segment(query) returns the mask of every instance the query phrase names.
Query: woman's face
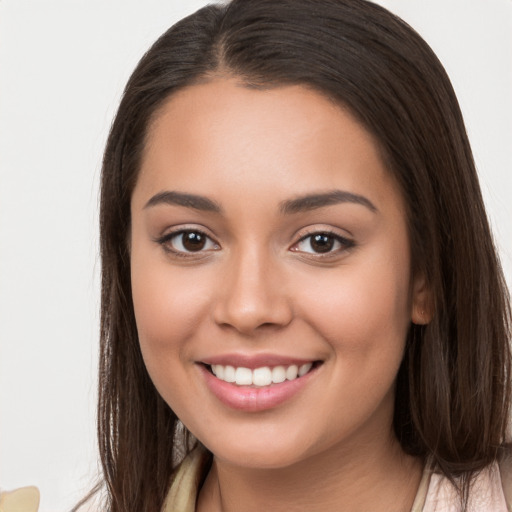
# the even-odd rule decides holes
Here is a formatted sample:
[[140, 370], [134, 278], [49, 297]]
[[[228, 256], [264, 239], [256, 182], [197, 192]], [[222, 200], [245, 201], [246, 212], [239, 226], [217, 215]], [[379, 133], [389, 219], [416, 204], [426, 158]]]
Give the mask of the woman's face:
[[164, 105], [149, 130], [139, 178], [132, 197], [131, 270], [134, 306], [141, 348], [147, 369], [158, 391], [192, 433], [220, 459], [252, 467], [283, 467], [321, 453], [367, 446], [391, 437], [395, 379], [403, 354], [408, 326], [420, 308], [420, 284], [412, 281], [404, 203], [397, 186], [383, 164], [373, 139], [351, 115], [318, 93], [296, 85], [260, 91], [244, 87], [236, 81], [219, 79], [176, 92]]

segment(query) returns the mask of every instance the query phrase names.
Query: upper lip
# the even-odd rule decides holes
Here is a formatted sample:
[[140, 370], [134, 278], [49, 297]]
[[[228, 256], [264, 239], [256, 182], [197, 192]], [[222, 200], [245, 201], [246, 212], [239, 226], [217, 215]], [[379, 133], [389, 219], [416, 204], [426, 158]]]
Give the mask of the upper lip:
[[283, 355], [273, 354], [253, 354], [255, 355], [239, 354], [234, 353], [232, 354], [225, 354], [217, 355], [203, 359], [200, 362], [207, 365], [218, 365], [238, 367], [244, 367], [252, 370], [261, 367], [289, 366], [294, 365], [300, 366], [307, 363], [312, 363], [317, 360], [313, 358], [300, 358]]

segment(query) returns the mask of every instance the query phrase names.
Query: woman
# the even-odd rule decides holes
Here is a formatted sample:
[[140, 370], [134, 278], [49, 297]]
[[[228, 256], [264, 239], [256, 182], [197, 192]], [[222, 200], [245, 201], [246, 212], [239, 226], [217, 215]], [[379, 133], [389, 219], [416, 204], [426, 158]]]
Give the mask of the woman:
[[[174, 26], [146, 53], [128, 83], [105, 150], [102, 182], [101, 225], [103, 274], [99, 436], [108, 510], [319, 510], [507, 510], [507, 427], [510, 399], [509, 300], [491, 238], [472, 157], [457, 101], [443, 68], [424, 41], [405, 24], [380, 7], [361, 0], [235, 0], [225, 6], [208, 6]], [[190, 432], [199, 443], [176, 470], [176, 463], [196, 444]]]

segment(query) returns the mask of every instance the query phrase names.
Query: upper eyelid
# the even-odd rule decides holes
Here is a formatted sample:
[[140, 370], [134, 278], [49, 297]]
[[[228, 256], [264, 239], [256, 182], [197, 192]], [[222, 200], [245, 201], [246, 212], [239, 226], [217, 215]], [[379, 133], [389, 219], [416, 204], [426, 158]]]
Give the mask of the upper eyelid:
[[194, 232], [199, 233], [209, 239], [217, 248], [221, 248], [219, 242], [213, 237], [207, 233], [202, 229], [195, 228], [189, 227], [180, 227], [166, 232], [162, 235], [153, 238], [153, 242], [161, 246], [166, 252], [175, 254], [176, 255], [191, 255], [195, 254], [197, 256], [208, 251], [201, 250], [194, 252], [190, 252], [190, 253], [177, 250], [168, 246], [173, 238], [181, 235], [187, 232]]
[[[343, 230], [347, 235], [340, 233], [336, 228], [328, 227], [314, 227], [310, 226], [297, 231], [294, 236], [294, 240], [290, 247], [292, 247], [311, 236], [318, 234], [325, 234], [340, 240], [355, 243], [353, 237], [347, 230]], [[163, 234], [154, 238], [154, 241], [161, 243], [166, 241], [177, 235], [187, 232], [197, 232], [207, 237], [220, 247], [221, 245], [218, 241], [216, 236], [207, 228], [203, 226], [185, 224], [171, 227], [168, 227]]]
[[301, 243], [313, 236], [319, 234], [324, 234], [333, 238], [342, 246], [339, 249], [323, 253], [310, 253], [306, 251], [292, 251], [298, 253], [305, 254], [314, 258], [322, 258], [326, 259], [338, 256], [348, 250], [355, 248], [358, 245], [352, 236], [349, 237], [342, 235], [331, 229], [314, 229], [309, 232], [300, 236], [300, 238], [290, 246], [289, 250], [293, 250], [295, 248]]
[[325, 231], [315, 231], [302, 236], [295, 242], [294, 242], [293, 246], [295, 246], [299, 243], [315, 235], [321, 234], [329, 236], [339, 241], [344, 242], [348, 242], [351, 244], [355, 244], [354, 239], [339, 234], [335, 232]]
[[[349, 231], [338, 228], [328, 227], [308, 227], [301, 230], [300, 229], [297, 233], [298, 238], [296, 243], [310, 236], [317, 234], [327, 234], [344, 240], [348, 240], [353, 241], [353, 235]], [[342, 231], [347, 234], [343, 234], [339, 231]]]
[[163, 229], [163, 234], [156, 236], [155, 240], [167, 239], [178, 234], [186, 232], [197, 232], [208, 237], [217, 243], [215, 235], [211, 233], [211, 231], [205, 227], [201, 226], [193, 225], [180, 225], [176, 226], [167, 227], [164, 231]]
[[300, 240], [316, 234], [323, 234], [330, 235], [334, 237], [345, 238], [349, 238], [335, 231], [327, 229], [315, 229], [301, 235], [299, 239]]
[[183, 233], [192, 232], [199, 233], [209, 239], [211, 243], [215, 246], [214, 251], [218, 250], [220, 248], [220, 244], [212, 237], [200, 229], [194, 228], [187, 228], [186, 227], [172, 230], [159, 237], [154, 238], [153, 241], [157, 243], [167, 254], [186, 259], [193, 260], [201, 259], [207, 255], [212, 249], [207, 250], [189, 251], [183, 251], [172, 247], [172, 242], [173, 238], [185, 234]]

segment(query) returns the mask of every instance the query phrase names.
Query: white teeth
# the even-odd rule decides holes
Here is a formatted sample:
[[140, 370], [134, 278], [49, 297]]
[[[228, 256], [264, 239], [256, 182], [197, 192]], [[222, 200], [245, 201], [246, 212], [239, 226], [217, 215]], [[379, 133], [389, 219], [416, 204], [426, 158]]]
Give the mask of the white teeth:
[[[224, 369], [224, 375], [222, 379], [223, 380], [229, 383], [231, 383], [235, 382], [235, 368], [232, 366], [225, 366]], [[220, 366], [222, 365], [218, 365], [216, 366]]]
[[301, 377], [305, 375], [305, 374], [309, 372], [312, 366], [312, 363], [307, 363], [299, 367], [298, 373], [299, 377]]
[[250, 369], [242, 367], [237, 367], [235, 373], [235, 381], [237, 385], [252, 385], [253, 383], [252, 372]]
[[305, 375], [310, 371], [313, 365], [312, 363], [307, 363], [298, 367], [298, 365], [282, 366], [278, 366], [271, 368], [267, 366], [258, 368], [253, 370], [243, 367], [238, 367], [218, 365], [212, 365], [211, 369], [214, 375], [221, 380], [241, 386], [248, 386], [253, 385], [257, 387], [262, 387], [281, 383], [287, 380], [292, 380]]
[[272, 369], [272, 382], [275, 383], [281, 383], [285, 381], [286, 379], [286, 371], [284, 367], [282, 366], [277, 366]]
[[288, 367], [286, 371], [286, 379], [289, 380], [294, 380], [296, 377], [297, 379], [298, 371], [298, 366], [296, 365], [292, 365]]
[[223, 380], [224, 378], [224, 367], [221, 365], [212, 365], [212, 371], [219, 379]]
[[256, 386], [267, 386], [271, 384], [273, 380], [273, 373], [269, 367], [261, 367], [263, 368], [258, 368], [253, 371], [253, 384]]

